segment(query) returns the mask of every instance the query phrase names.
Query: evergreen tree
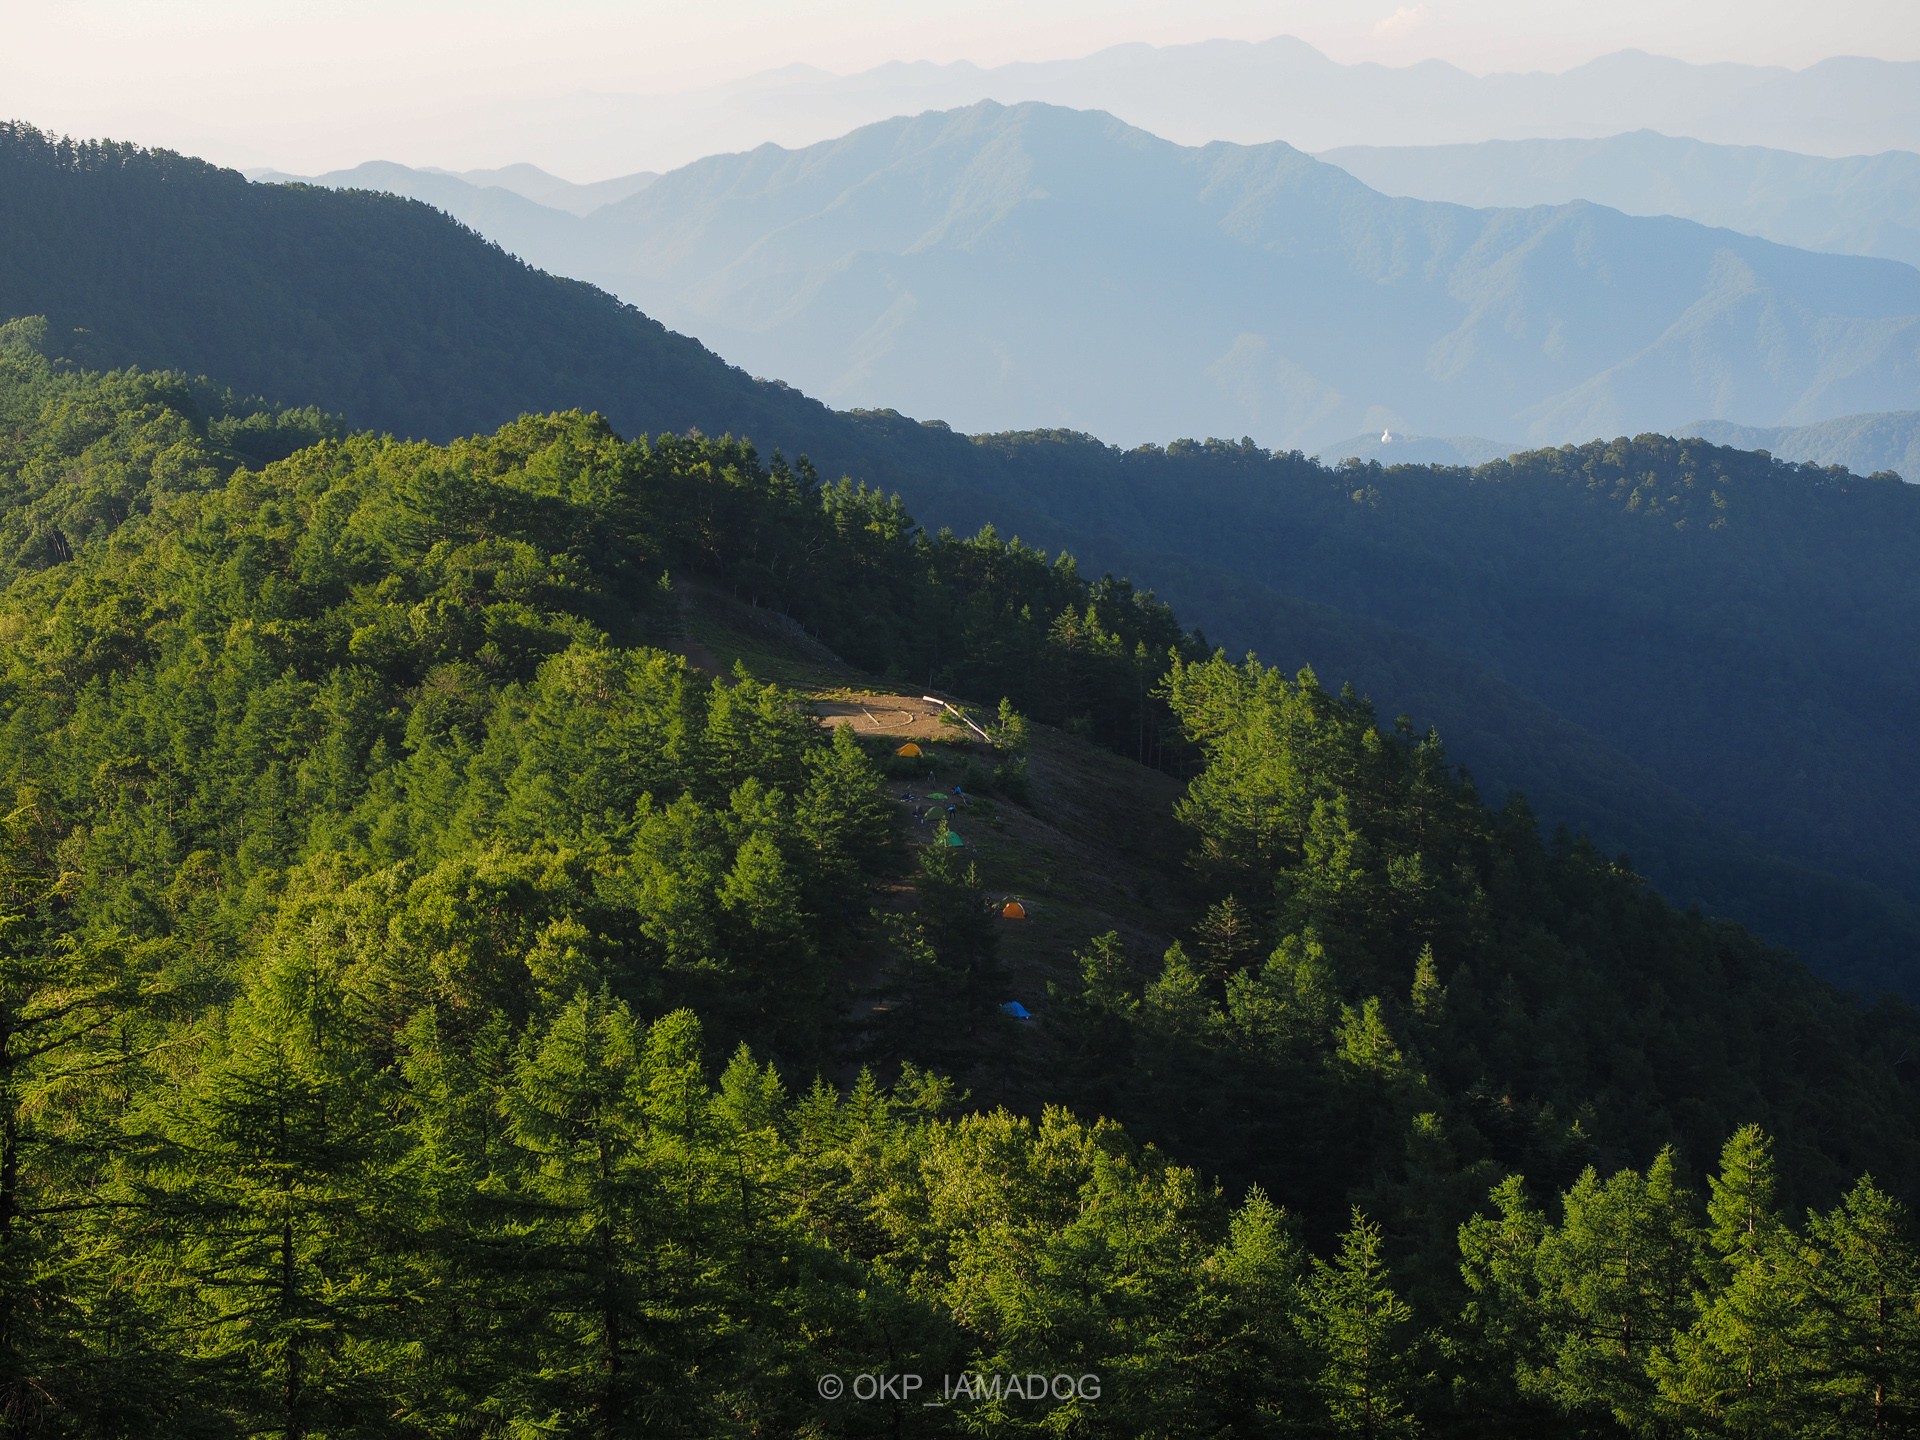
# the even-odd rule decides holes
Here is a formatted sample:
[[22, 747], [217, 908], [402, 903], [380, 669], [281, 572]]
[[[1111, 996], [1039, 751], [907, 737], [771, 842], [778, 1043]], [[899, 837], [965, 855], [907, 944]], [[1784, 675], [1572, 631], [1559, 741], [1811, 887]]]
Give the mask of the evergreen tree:
[[124, 1333], [92, 1336], [138, 1366], [150, 1358], [142, 1308], [114, 1306], [116, 1211], [130, 1200], [124, 1187], [125, 1109], [143, 1036], [131, 1012], [139, 996], [139, 952], [116, 937], [75, 935], [61, 919], [79, 877], [62, 872], [52, 814], [43, 797], [24, 789], [0, 818], [0, 1420], [25, 1432], [44, 1411], [73, 1407], [111, 1411], [131, 1397], [88, 1394], [119, 1367], [99, 1365], [85, 1353], [89, 1329], [109, 1326]]
[[1075, 956], [1079, 971], [1079, 985], [1050, 984], [1052, 1002], [1045, 1022], [1061, 1047], [1063, 1075], [1081, 1106], [1096, 1113], [1111, 1113], [1129, 1081], [1134, 1043], [1133, 1021], [1140, 1003], [1131, 964], [1117, 931], [1096, 937]]
[[170, 1106], [169, 1161], [157, 1200], [165, 1224], [149, 1237], [172, 1288], [173, 1326], [186, 1340], [205, 1383], [242, 1425], [289, 1439], [371, 1426], [393, 1407], [404, 1337], [419, 1301], [409, 1260], [410, 1202], [400, 1184], [391, 1072], [368, 1047], [354, 1016], [356, 998], [326, 961], [290, 938], [250, 975], [195, 1083]]
[[523, 1159], [513, 1187], [514, 1222], [503, 1233], [502, 1276], [517, 1283], [519, 1312], [529, 1322], [500, 1402], [508, 1412], [555, 1416], [566, 1428], [612, 1440], [698, 1428], [699, 1405], [686, 1386], [720, 1256], [708, 1245], [710, 1189], [698, 1152], [706, 1102], [688, 1016], [669, 1017], [650, 1033], [642, 1033], [624, 1006], [605, 995], [580, 995], [556, 1013], [541, 1033], [529, 1036], [504, 1101], [511, 1136]]
[[1291, 1218], [1256, 1187], [1232, 1216], [1225, 1241], [1209, 1259], [1210, 1280], [1222, 1293], [1224, 1308], [1218, 1324], [1226, 1344], [1224, 1352], [1212, 1365], [1211, 1383], [1224, 1395], [1223, 1409], [1234, 1418], [1234, 1434], [1276, 1436], [1297, 1434], [1318, 1407], [1312, 1382], [1314, 1356], [1299, 1325], [1305, 1262]]
[[1521, 1371], [1522, 1388], [1546, 1396], [1576, 1415], [1609, 1417], [1636, 1433], [1655, 1433], [1660, 1425], [1660, 1406], [1650, 1368], [1656, 1353], [1696, 1318], [1693, 1294], [1698, 1240], [1689, 1197], [1679, 1185], [1671, 1152], [1663, 1150], [1644, 1175], [1626, 1169], [1604, 1181], [1590, 1168], [1563, 1197], [1563, 1222], [1543, 1235], [1535, 1253], [1534, 1270], [1547, 1353], [1539, 1366]]
[[1557, 1340], [1550, 1323], [1558, 1320], [1537, 1278], [1540, 1249], [1550, 1230], [1547, 1219], [1529, 1197], [1524, 1180], [1515, 1174], [1502, 1180], [1490, 1193], [1493, 1214], [1479, 1214], [1462, 1223], [1458, 1235], [1460, 1270], [1467, 1294], [1458, 1322], [1442, 1333], [1442, 1348], [1453, 1374], [1449, 1410], [1475, 1428], [1483, 1424], [1494, 1434], [1519, 1438], [1549, 1432], [1561, 1421], [1561, 1411], [1536, 1382], [1551, 1364]]
[[1694, 1296], [1698, 1317], [1651, 1366], [1664, 1402], [1686, 1417], [1697, 1415], [1719, 1433], [1748, 1437], [1791, 1437], [1807, 1433], [1810, 1395], [1807, 1274], [1799, 1243], [1775, 1208], [1776, 1181], [1772, 1142], [1757, 1126], [1745, 1126], [1726, 1143], [1719, 1173], [1710, 1178], [1706, 1231], [1705, 1288]]
[[1920, 1424], [1920, 1246], [1916, 1245], [1909, 1211], [1864, 1177], [1831, 1212], [1809, 1217], [1811, 1303], [1816, 1361], [1810, 1387], [1819, 1417], [1809, 1433], [1842, 1437], [1911, 1435]]
[[1196, 940], [1214, 975], [1223, 980], [1241, 969], [1246, 961], [1258, 952], [1259, 944], [1258, 934], [1252, 916], [1233, 894], [1209, 907], [1195, 931]]
[[1431, 1029], [1438, 1026], [1445, 1017], [1446, 988], [1441, 982], [1432, 948], [1429, 944], [1423, 946], [1416, 962], [1411, 998], [1412, 1009], [1424, 1027]]
[[1314, 1260], [1311, 1275], [1304, 1283], [1297, 1325], [1319, 1364], [1316, 1389], [1334, 1434], [1373, 1437], [1409, 1435], [1417, 1432], [1412, 1406], [1416, 1366], [1406, 1346], [1413, 1312], [1393, 1291], [1384, 1260], [1381, 1231], [1356, 1209], [1333, 1260]]
[[808, 847], [810, 908], [849, 929], [865, 894], [866, 880], [891, 840], [892, 810], [884, 779], [863, 752], [851, 726], [834, 726], [830, 747], [808, 751], [805, 762], [808, 773], [805, 789], [795, 801], [794, 825]]

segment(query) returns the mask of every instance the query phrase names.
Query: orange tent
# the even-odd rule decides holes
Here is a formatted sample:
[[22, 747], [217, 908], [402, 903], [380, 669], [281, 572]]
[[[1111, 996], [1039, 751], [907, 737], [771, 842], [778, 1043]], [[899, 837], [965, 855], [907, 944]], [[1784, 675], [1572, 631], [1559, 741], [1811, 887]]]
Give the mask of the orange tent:
[[1010, 900], [1002, 907], [1001, 914], [1004, 918], [1012, 920], [1021, 920], [1026, 918], [1026, 911], [1023, 905], [1018, 900]]
[[899, 747], [895, 752], [897, 756], [911, 758], [921, 758], [925, 752], [915, 742], [909, 741]]

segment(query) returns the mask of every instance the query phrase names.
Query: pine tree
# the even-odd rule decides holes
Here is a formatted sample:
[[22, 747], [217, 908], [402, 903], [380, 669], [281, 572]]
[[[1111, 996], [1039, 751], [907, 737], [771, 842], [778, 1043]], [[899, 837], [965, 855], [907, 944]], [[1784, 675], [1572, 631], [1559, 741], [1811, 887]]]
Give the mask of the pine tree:
[[865, 892], [865, 872], [875, 864], [891, 839], [893, 810], [883, 777], [861, 748], [850, 725], [834, 726], [830, 745], [813, 749], [806, 758], [807, 782], [794, 807], [795, 828], [808, 847], [811, 908], [843, 923]]
[[168, 1133], [171, 1155], [158, 1200], [166, 1226], [155, 1236], [173, 1283], [174, 1322], [203, 1366], [224, 1380], [230, 1406], [250, 1425], [289, 1439], [372, 1423], [393, 1405], [400, 1338], [416, 1304], [409, 1265], [410, 1201], [397, 1181], [401, 1132], [394, 1122], [391, 1075], [356, 1029], [353, 997], [330, 967], [295, 942], [268, 953], [233, 1004], [196, 1085], [175, 1101]]
[[1176, 941], [1165, 953], [1160, 974], [1146, 989], [1142, 998], [1141, 1013], [1144, 1025], [1170, 1040], [1193, 1042], [1199, 1040], [1210, 1026], [1212, 1010], [1200, 977], [1180, 944]]
[[1447, 992], [1440, 979], [1437, 965], [1431, 944], [1425, 944], [1417, 957], [1410, 999], [1413, 1011], [1423, 1026], [1429, 1029], [1438, 1025], [1444, 1017]]
[[786, 1105], [784, 1087], [774, 1067], [757, 1065], [747, 1047], [741, 1045], [723, 1072], [712, 1106], [719, 1154], [733, 1191], [735, 1232], [740, 1248], [739, 1288], [750, 1294], [766, 1282], [765, 1267], [778, 1259], [769, 1253], [764, 1241], [777, 1228], [772, 1218], [786, 1213], [784, 1208], [791, 1154], [781, 1133]]
[[1323, 798], [1314, 802], [1302, 841], [1302, 860], [1299, 868], [1282, 876], [1280, 885], [1287, 902], [1282, 907], [1283, 924], [1289, 929], [1315, 928], [1330, 942], [1356, 943], [1368, 934], [1381, 907], [1378, 882], [1374, 871], [1375, 849], [1355, 821], [1354, 806], [1346, 793], [1336, 793], [1331, 800]]
[[1188, 1158], [1211, 1167], [1223, 1141], [1230, 1147], [1239, 1136], [1238, 1128], [1216, 1113], [1229, 1094], [1217, 1076], [1217, 1050], [1211, 1043], [1218, 1016], [1200, 976], [1177, 940], [1165, 953], [1160, 974], [1145, 988], [1136, 1017], [1139, 1034], [1135, 1080], [1136, 1124], [1152, 1135], [1182, 1135]]
[[1339, 1002], [1337, 977], [1317, 934], [1287, 935], [1259, 970], [1246, 970], [1230, 979], [1226, 988], [1226, 1008], [1231, 1032], [1246, 1049], [1271, 1063], [1318, 1063], [1331, 1053], [1343, 1008]]
[[[129, 1012], [138, 997], [136, 950], [113, 937], [83, 938], [67, 932], [58, 914], [79, 878], [64, 872], [54, 854], [53, 815], [39, 795], [23, 790], [0, 820], [0, 1419], [22, 1424], [45, 1408], [86, 1407], [87, 1394], [74, 1388], [105, 1380], [71, 1340], [88, 1326], [83, 1293], [93, 1285], [110, 1296], [118, 1257], [111, 1238], [115, 1206], [128, 1198], [116, 1177], [117, 1126], [139, 1040]], [[110, 1405], [128, 1397], [100, 1395]]]
[[1699, 1415], [1719, 1433], [1745, 1437], [1790, 1437], [1805, 1433], [1808, 1378], [1806, 1371], [1808, 1313], [1806, 1269], [1798, 1242], [1775, 1209], [1776, 1184], [1772, 1142], [1756, 1125], [1738, 1131], [1723, 1148], [1720, 1172], [1710, 1179], [1706, 1233], [1705, 1288], [1694, 1297], [1699, 1316], [1690, 1328], [1674, 1336], [1671, 1353], [1657, 1356], [1652, 1367], [1664, 1402], [1685, 1414]]
[[504, 1102], [511, 1136], [523, 1157], [513, 1196], [518, 1220], [504, 1232], [506, 1274], [519, 1276], [519, 1304], [528, 1323], [524, 1361], [512, 1367], [508, 1398], [516, 1413], [556, 1416], [572, 1431], [615, 1440], [700, 1427], [700, 1402], [686, 1381], [723, 1255], [710, 1243], [712, 1185], [705, 1142], [708, 1095], [699, 1075], [698, 1025], [681, 1012], [642, 1032], [624, 1005], [604, 994], [578, 996], [526, 1042]]
[[1240, 970], [1258, 952], [1259, 936], [1252, 914], [1230, 893], [1225, 899], [1211, 906], [1195, 930], [1196, 941], [1214, 976], [1222, 980]]
[[1078, 987], [1050, 983], [1052, 1003], [1044, 1019], [1062, 1049], [1064, 1078], [1081, 1106], [1096, 1113], [1112, 1113], [1131, 1080], [1139, 999], [1132, 967], [1118, 932], [1110, 932], [1092, 939], [1086, 948], [1074, 954], [1081, 974]]
[[743, 839], [716, 893], [725, 954], [731, 963], [730, 999], [744, 1011], [740, 1021], [772, 1043], [787, 1042], [800, 1051], [816, 1047], [819, 1027], [825, 1023], [826, 982], [808, 932], [799, 884], [776, 843], [765, 830], [754, 830]]
[[1689, 1197], [1678, 1184], [1672, 1152], [1663, 1149], [1644, 1176], [1627, 1169], [1604, 1181], [1590, 1168], [1563, 1197], [1563, 1223], [1544, 1234], [1536, 1253], [1535, 1270], [1548, 1355], [1541, 1367], [1523, 1376], [1524, 1388], [1550, 1398], [1568, 1411], [1610, 1417], [1636, 1433], [1654, 1429], [1659, 1406], [1649, 1367], [1656, 1352], [1695, 1319], [1693, 1299], [1698, 1240]]
[[1393, 1291], [1385, 1263], [1381, 1231], [1357, 1209], [1332, 1261], [1316, 1259], [1303, 1288], [1297, 1325], [1319, 1363], [1316, 1390], [1335, 1434], [1371, 1437], [1410, 1435], [1416, 1431], [1411, 1405], [1416, 1370], [1406, 1346], [1412, 1311]]
[[1816, 1433], [1841, 1437], [1883, 1437], [1913, 1434], [1920, 1425], [1920, 1254], [1908, 1209], [1863, 1177], [1833, 1211], [1809, 1217], [1814, 1368], [1812, 1387], [1824, 1427]]
[[818, 722], [793, 693], [756, 680], [738, 664], [731, 684], [714, 686], [709, 695], [702, 745], [702, 776], [723, 796], [751, 776], [791, 794], [799, 793], [806, 785], [806, 758], [820, 741]]
[[1340, 1063], [1371, 1084], [1388, 1087], [1401, 1080], [1405, 1072], [1405, 1060], [1386, 1021], [1379, 997], [1368, 997], [1359, 1009], [1345, 1005], [1337, 1031], [1336, 1054]]
[[1540, 1247], [1550, 1230], [1546, 1218], [1529, 1197], [1523, 1177], [1512, 1175], [1498, 1183], [1489, 1194], [1494, 1213], [1476, 1215], [1462, 1224], [1458, 1233], [1460, 1273], [1468, 1294], [1457, 1322], [1444, 1333], [1441, 1346], [1453, 1372], [1453, 1403], [1458, 1410], [1517, 1440], [1542, 1433], [1561, 1420], [1559, 1408], [1541, 1394], [1540, 1378], [1551, 1364], [1559, 1339], [1554, 1329], [1562, 1316], [1550, 1309], [1537, 1275]]
[[1208, 1259], [1208, 1279], [1224, 1300], [1224, 1312], [1216, 1323], [1225, 1342], [1224, 1353], [1210, 1365], [1212, 1384], [1219, 1388], [1235, 1435], [1294, 1435], [1316, 1406], [1309, 1378], [1315, 1356], [1308, 1349], [1298, 1323], [1305, 1263], [1292, 1219], [1255, 1186], [1232, 1216], [1224, 1243]]
[[518, 1374], [526, 1362], [525, 1325], [519, 1311], [529, 1294], [516, 1267], [502, 1264], [502, 1250], [522, 1218], [505, 1183], [520, 1167], [501, 1105], [514, 1060], [515, 1034], [506, 1016], [496, 1013], [469, 1029], [429, 1006], [409, 1019], [399, 1039], [407, 1154], [405, 1169], [418, 1245], [421, 1307], [409, 1320], [409, 1419], [430, 1433], [453, 1432], [496, 1405], [505, 1376]]

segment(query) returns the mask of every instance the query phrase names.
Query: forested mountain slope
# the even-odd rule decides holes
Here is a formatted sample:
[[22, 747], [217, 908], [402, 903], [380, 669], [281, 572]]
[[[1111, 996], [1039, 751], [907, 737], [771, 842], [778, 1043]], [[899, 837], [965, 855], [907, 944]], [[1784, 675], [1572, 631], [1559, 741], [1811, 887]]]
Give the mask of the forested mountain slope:
[[531, 406], [591, 403], [643, 429], [764, 430], [783, 420], [801, 434], [819, 428], [823, 408], [730, 368], [697, 345], [584, 285], [530, 271], [483, 243], [466, 243], [432, 210], [368, 194], [250, 185], [240, 175], [182, 157], [113, 146], [61, 150], [29, 130], [0, 129], [0, 178], [9, 200], [0, 218], [0, 312], [45, 315], [55, 326], [90, 331], [102, 361], [186, 366], [276, 398], [319, 405], [365, 425], [442, 438], [492, 425]]
[[1746, 449], [1764, 449], [1784, 460], [1825, 465], [1842, 465], [1859, 473], [1886, 470], [1920, 484], [1920, 409], [1898, 412], [1849, 416], [1805, 426], [1765, 427], [1704, 420], [1684, 429], [1688, 434], [1697, 434], [1717, 444]]
[[300, 184], [340, 190], [371, 191], [421, 200], [480, 233], [510, 253], [539, 266], [548, 252], [566, 243], [578, 221], [577, 213], [502, 185], [476, 183], [458, 175], [377, 161], [367, 162], [348, 170], [307, 177], [270, 172], [248, 172], [248, 178], [257, 184]]
[[[1425, 635], [1480, 662], [1637, 757], [1685, 791], [1755, 834], [1920, 894], [1912, 840], [1900, 815], [1920, 788], [1912, 748], [1887, 718], [1920, 712], [1903, 667], [1885, 662], [1920, 645], [1920, 594], [1907, 559], [1920, 543], [1920, 490], [1894, 479], [1788, 467], [1752, 454], [1651, 436], [1519, 455], [1469, 471], [1407, 467], [1337, 470], [1239, 445], [1177, 446], [1119, 456], [1120, 485], [1099, 450], [1064, 439], [1054, 447], [1058, 481], [1084, 454], [1083, 502], [1114, 529], [1116, 511], [1181, 490], [1187, 502], [1157, 510], [1158, 548], [1255, 576], [1264, 568], [1290, 593]], [[1803, 683], [1788, 684], [1779, 664], [1786, 655]], [[1874, 822], [1860, 822], [1876, 795], [1886, 799]]]
[[424, 207], [386, 197], [255, 186], [196, 162], [119, 147], [67, 148], [15, 128], [0, 146], [0, 308], [51, 316], [49, 347], [108, 363], [178, 363], [282, 404], [318, 404], [358, 425], [434, 440], [498, 427], [531, 406], [596, 408], [625, 432], [737, 432], [900, 492], [926, 521], [970, 530], [984, 523], [1152, 580], [1216, 640], [1356, 683], [1388, 712], [1437, 724], [1494, 795], [1522, 787], [1544, 817], [1586, 827], [1609, 853], [1624, 849], [1676, 898], [1745, 920], [1868, 989], [1909, 984], [1917, 949], [1910, 747], [1900, 724], [1906, 672], [1881, 657], [1912, 652], [1912, 492], [1652, 440], [1536, 455], [1489, 472], [1416, 469], [1355, 475], [1245, 446], [1188, 443], [1126, 452], [1062, 432], [975, 439], [888, 413], [838, 414], [778, 384], [756, 382], [600, 293], [532, 272]]
[[[701, 437], [625, 442], [594, 416], [535, 416], [447, 447], [350, 433], [168, 374], [63, 372], [17, 347], [0, 356], [0, 1214], [0, 1397], [16, 1434], [702, 1435], [763, 1433], [1209, 1435], [1745, 1433], [1753, 1407], [1840, 1435], [1883, 1433], [1920, 1398], [1919, 1241], [1902, 1202], [1920, 1187], [1912, 1011], [1856, 1008], [1735, 927], [1680, 913], [1578, 839], [1544, 840], [1522, 805], [1489, 811], [1424, 737], [1315, 682], [1213, 657], [1149, 596], [988, 533], [966, 540], [920, 532], [897, 502]], [[968, 855], [1017, 818], [1031, 734], [1024, 711], [1182, 772], [1158, 909], [1183, 942], [1145, 956], [1102, 934], [1055, 958], [1031, 1023], [1007, 1017], [997, 918]], [[844, 655], [982, 700], [993, 743], [956, 735], [909, 759], [819, 723], [804, 696], [741, 671], [715, 682], [670, 651], [687, 627], [675, 574], [802, 622]], [[994, 1393], [867, 1409], [850, 1380], [871, 1373], [1001, 1376]], [[911, 821], [894, 788], [931, 770], [972, 802], [933, 828]], [[856, 972], [878, 973], [885, 1014], [849, 1024]], [[1009, 1395], [1011, 1373], [1092, 1377], [1094, 1387]]]

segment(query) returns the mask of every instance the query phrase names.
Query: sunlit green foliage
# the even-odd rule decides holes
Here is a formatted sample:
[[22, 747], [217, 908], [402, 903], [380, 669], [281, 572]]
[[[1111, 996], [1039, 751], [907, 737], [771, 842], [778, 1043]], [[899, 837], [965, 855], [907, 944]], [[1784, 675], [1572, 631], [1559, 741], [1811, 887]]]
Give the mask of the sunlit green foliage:
[[[535, 417], [445, 448], [346, 434], [163, 376], [64, 373], [13, 334], [0, 359], [0, 1429], [9, 1434], [238, 1436], [1911, 1434], [1920, 1374], [1920, 1261], [1901, 1195], [1917, 1172], [1904, 1012], [1859, 1013], [1735, 930], [1676, 912], [1578, 840], [1543, 843], [1523, 806], [1487, 812], [1430, 737], [1380, 729], [1359, 699], [1203, 654], [1160, 604], [1010, 541], [919, 533], [896, 503], [718, 440], [622, 441], [593, 416]], [[860, 663], [1006, 700], [996, 726], [1009, 767], [1033, 744], [1025, 715], [1186, 770], [1192, 854], [1163, 857], [1189, 936], [1144, 966], [1115, 932], [1062, 956], [1038, 1025], [1009, 1020], [987, 891], [966, 848], [901, 853], [883, 774], [852, 732], [821, 727], [800, 696], [744, 672], [709, 677], [666, 648], [685, 618], [667, 573], [782, 613]], [[909, 1374], [945, 1403], [828, 1394], [820, 1378]], [[886, 1022], [855, 1025], [848, 971], [869, 961], [889, 978]], [[984, 1107], [942, 1075], [984, 1073], [1012, 1103]], [[1727, 1144], [1703, 1199], [1685, 1166]]]

